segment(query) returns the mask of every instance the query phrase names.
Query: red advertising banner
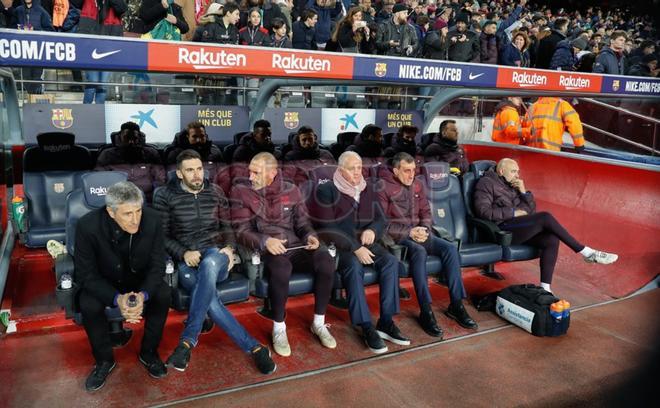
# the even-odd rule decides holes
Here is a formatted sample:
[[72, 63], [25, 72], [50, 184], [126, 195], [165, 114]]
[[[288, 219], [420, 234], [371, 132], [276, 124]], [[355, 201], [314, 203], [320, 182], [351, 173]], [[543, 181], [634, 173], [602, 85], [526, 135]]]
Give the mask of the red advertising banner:
[[187, 72], [289, 77], [351, 79], [353, 75], [353, 57], [300, 51], [262, 48], [257, 49], [222, 46], [206, 44], [197, 46], [179, 43], [161, 43], [156, 42], [148, 44], [148, 71]]
[[515, 88], [536, 90], [577, 91], [593, 93], [597, 93], [601, 92], [602, 76], [560, 71], [550, 71], [530, 69], [521, 69], [501, 67], [498, 69], [497, 82], [497, 88]]

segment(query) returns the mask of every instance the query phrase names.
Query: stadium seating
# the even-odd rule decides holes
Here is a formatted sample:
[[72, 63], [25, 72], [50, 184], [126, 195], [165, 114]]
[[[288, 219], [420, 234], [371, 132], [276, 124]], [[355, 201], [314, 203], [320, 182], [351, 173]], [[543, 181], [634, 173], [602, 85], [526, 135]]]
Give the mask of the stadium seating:
[[359, 134], [359, 132], [342, 132], [337, 135], [337, 142], [330, 144], [330, 151], [336, 159], [350, 146], [353, 145], [356, 138]]

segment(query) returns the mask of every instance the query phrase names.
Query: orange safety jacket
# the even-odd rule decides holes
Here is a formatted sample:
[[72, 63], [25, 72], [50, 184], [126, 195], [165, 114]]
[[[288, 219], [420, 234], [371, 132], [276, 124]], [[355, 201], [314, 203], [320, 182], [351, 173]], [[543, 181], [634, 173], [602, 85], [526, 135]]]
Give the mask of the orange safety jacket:
[[531, 136], [530, 130], [531, 124], [527, 123], [521, 123], [521, 119], [517, 109], [513, 106], [507, 105], [497, 112], [493, 124], [492, 140], [496, 142], [514, 144], [526, 144]]
[[563, 143], [563, 134], [565, 129], [569, 132], [573, 139], [574, 144], [577, 148], [584, 146], [584, 141], [583, 128], [578, 114], [569, 103], [560, 98], [552, 97], [542, 97], [529, 108], [525, 119], [531, 123], [531, 137], [527, 145], [534, 147], [552, 150], [559, 151]]

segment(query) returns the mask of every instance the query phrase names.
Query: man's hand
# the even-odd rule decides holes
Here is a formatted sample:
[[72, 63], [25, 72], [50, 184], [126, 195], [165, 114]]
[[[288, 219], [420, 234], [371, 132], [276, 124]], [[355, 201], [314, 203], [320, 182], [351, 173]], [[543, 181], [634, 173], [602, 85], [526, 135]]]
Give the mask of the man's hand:
[[374, 263], [373, 259], [375, 256], [369, 249], [363, 246], [354, 251], [354, 252], [360, 263], [364, 265], [369, 265]]
[[520, 193], [525, 194], [527, 190], [525, 188], [524, 183], [522, 179], [517, 179], [511, 182], [511, 183], [514, 188], [518, 189]]
[[197, 267], [199, 264], [201, 260], [201, 253], [198, 251], [186, 251], [184, 254], [184, 261], [188, 267]]
[[528, 0], [520, 0], [520, 2], [519, 3], [521, 7], [524, 7], [526, 5], [527, 1]]
[[[127, 323], [139, 323], [141, 320], [144, 307], [144, 295], [141, 293], [130, 292], [125, 294], [119, 295], [117, 301], [120, 312], [125, 319]], [[129, 304], [129, 300], [131, 296], [135, 296], [136, 300], [136, 305], [131, 307]]]
[[225, 247], [219, 250], [220, 253], [224, 254], [228, 257], [229, 261], [228, 267], [228, 271], [231, 271], [234, 265], [234, 251], [232, 247], [228, 246]]
[[518, 217], [528, 215], [528, 214], [525, 210], [521, 210], [517, 209], [514, 212], [514, 217]]
[[1, 4], [3, 5], [5, 9], [10, 9], [8, 8], [12, 7], [13, 1], [11, 0], [1, 0]]
[[442, 28], [441, 29], [441, 33], [442, 37], [446, 37], [448, 33], [448, 27], [444, 27]]
[[429, 235], [428, 231], [426, 227], [419, 227], [419, 226], [411, 229], [409, 236], [416, 242], [421, 243], [425, 242], [428, 239]]
[[373, 244], [375, 240], [375, 233], [372, 229], [367, 229], [362, 232], [361, 237], [361, 244], [367, 246]]
[[166, 0], [161, 0], [161, 5], [162, 5], [164, 9], [168, 9], [169, 7], [169, 2]]
[[177, 23], [177, 18], [173, 15], [168, 13], [165, 19], [169, 22], [174, 25]]
[[274, 255], [281, 255], [286, 253], [287, 251], [285, 244], [288, 240], [282, 240], [275, 238], [269, 237], [266, 241], [265, 245], [268, 252]]
[[304, 249], [311, 250], [315, 250], [319, 248], [320, 244], [320, 243], [317, 237], [313, 236], [309, 236], [307, 240], [307, 247]]

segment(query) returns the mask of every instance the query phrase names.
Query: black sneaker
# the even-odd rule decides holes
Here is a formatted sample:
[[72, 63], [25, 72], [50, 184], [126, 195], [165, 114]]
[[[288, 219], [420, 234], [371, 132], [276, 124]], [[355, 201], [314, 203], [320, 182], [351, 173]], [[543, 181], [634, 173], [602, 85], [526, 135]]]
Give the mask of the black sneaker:
[[151, 377], [158, 379], [165, 377], [167, 374], [167, 369], [165, 365], [157, 353], [154, 353], [149, 355], [140, 353], [139, 356], [139, 361], [144, 365], [148, 372]]
[[190, 360], [191, 354], [191, 348], [187, 346], [181, 341], [177, 346], [173, 352], [168, 358], [166, 364], [171, 367], [181, 372], [185, 371]]
[[263, 374], [270, 374], [275, 372], [277, 367], [271, 357], [271, 353], [267, 346], [260, 345], [251, 351], [252, 356], [259, 371]]
[[410, 339], [406, 338], [400, 331], [393, 321], [386, 325], [379, 321], [376, 327], [376, 331], [381, 338], [389, 341], [399, 345], [410, 345]]
[[101, 364], [97, 364], [87, 378], [85, 382], [85, 387], [88, 392], [92, 392], [102, 388], [105, 384], [107, 378], [112, 371], [116, 365], [115, 361], [110, 362], [102, 362]]
[[377, 332], [372, 326], [367, 329], [363, 329], [363, 337], [366, 345], [373, 353], [378, 354], [384, 353], [388, 351], [388, 349], [384, 342]]
[[211, 332], [214, 326], [214, 323], [212, 319], [208, 317], [204, 320], [201, 330], [201, 334], [205, 334]]
[[121, 348], [125, 346], [131, 340], [133, 332], [131, 329], [124, 329], [120, 332], [116, 333], [111, 333], [110, 336], [113, 348]]
[[428, 335], [442, 339], [443, 335], [443, 331], [437, 323], [433, 311], [429, 310], [420, 312], [419, 319], [420, 324], [423, 329]]
[[477, 323], [470, 317], [465, 308], [463, 304], [458, 305], [454, 305], [450, 304], [449, 308], [445, 313], [446, 315], [457, 322], [461, 326], [468, 329], [477, 329], [478, 327]]

